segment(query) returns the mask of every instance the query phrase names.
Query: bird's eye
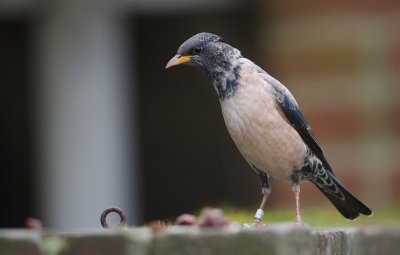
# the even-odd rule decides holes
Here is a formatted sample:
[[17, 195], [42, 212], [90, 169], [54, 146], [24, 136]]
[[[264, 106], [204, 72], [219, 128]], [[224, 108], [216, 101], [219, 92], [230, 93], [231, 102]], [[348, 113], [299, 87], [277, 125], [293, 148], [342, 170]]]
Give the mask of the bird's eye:
[[192, 53], [195, 55], [199, 54], [201, 52], [202, 48], [200, 47], [195, 47], [192, 49]]

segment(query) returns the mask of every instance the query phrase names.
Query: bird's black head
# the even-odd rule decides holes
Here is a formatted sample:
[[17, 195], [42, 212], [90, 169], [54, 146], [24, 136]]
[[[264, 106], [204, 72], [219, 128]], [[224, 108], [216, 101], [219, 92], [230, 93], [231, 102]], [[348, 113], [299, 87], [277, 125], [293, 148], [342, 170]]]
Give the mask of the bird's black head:
[[201, 67], [208, 75], [212, 81], [219, 98], [221, 101], [233, 95], [238, 87], [239, 72], [241, 67], [239, 61], [242, 57], [240, 51], [226, 43], [224, 41], [221, 37], [210, 33], [203, 32], [195, 35], [187, 40], [180, 46], [176, 55], [170, 60], [166, 66], [166, 68], [182, 64], [184, 64]]
[[240, 57], [240, 52], [236, 49], [229, 45], [220, 37], [214, 34], [203, 32], [191, 37], [180, 46], [177, 53], [167, 64], [166, 68], [182, 64], [185, 64], [200, 67], [210, 74], [210, 72], [217, 70], [224, 69], [228, 70], [230, 68], [232, 60], [235, 58]]

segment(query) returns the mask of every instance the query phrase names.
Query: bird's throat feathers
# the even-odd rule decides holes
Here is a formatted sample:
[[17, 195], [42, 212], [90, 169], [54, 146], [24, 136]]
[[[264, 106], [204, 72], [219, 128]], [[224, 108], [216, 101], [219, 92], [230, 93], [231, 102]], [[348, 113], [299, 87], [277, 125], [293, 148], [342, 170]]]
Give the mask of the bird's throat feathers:
[[211, 79], [220, 101], [227, 99], [234, 95], [239, 86], [240, 72], [242, 63], [241, 62], [242, 57], [240, 53], [237, 49], [229, 53], [228, 58], [214, 62], [211, 67], [205, 69], [210, 79]]

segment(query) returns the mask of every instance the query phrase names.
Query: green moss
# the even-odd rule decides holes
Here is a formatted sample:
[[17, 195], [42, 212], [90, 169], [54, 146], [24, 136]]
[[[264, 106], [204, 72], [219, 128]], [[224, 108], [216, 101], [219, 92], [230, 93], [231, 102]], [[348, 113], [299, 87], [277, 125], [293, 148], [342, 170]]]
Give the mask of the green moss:
[[[302, 210], [302, 219], [304, 224], [315, 227], [334, 226], [347, 226], [370, 225], [380, 225], [389, 226], [393, 224], [397, 224], [400, 220], [400, 208], [380, 209], [376, 210], [373, 216], [369, 217], [361, 215], [357, 220], [351, 221], [344, 218], [334, 209], [330, 210], [325, 207], [321, 208], [307, 208]], [[265, 224], [272, 223], [294, 221], [295, 213], [294, 209], [292, 210], [280, 210], [275, 209], [271, 210], [266, 210], [263, 220]], [[247, 210], [238, 208], [224, 207], [224, 212], [227, 218], [232, 221], [236, 221], [240, 223], [251, 223], [253, 220], [254, 212]]]

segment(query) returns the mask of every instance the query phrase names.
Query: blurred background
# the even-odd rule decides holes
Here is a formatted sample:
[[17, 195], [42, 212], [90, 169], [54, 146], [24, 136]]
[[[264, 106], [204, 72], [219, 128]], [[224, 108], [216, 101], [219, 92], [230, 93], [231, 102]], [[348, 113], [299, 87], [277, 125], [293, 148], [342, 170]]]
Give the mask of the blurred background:
[[[353, 0], [342, 2], [234, 0], [114, 0], [1, 0], [0, 5], [0, 55], [1, 113], [0, 227], [24, 227], [26, 217], [40, 218], [46, 227], [65, 230], [98, 227], [100, 212], [113, 204], [126, 210], [130, 224], [141, 224], [156, 219], [174, 218], [183, 213], [193, 213], [205, 206], [224, 206], [248, 211], [252, 216], [261, 199], [259, 179], [242, 158], [227, 133], [220, 111], [218, 100], [209, 80], [201, 70], [184, 67], [165, 70], [165, 65], [183, 41], [196, 33], [205, 31], [216, 33], [287, 86], [294, 94], [336, 174], [348, 188], [375, 211], [375, 215], [399, 209], [400, 177], [400, 1]], [[266, 210], [289, 210], [294, 215], [294, 200], [290, 183], [272, 181], [272, 193]], [[343, 219], [316, 188], [304, 182], [301, 197], [303, 208], [317, 207], [334, 212], [333, 217]]]

